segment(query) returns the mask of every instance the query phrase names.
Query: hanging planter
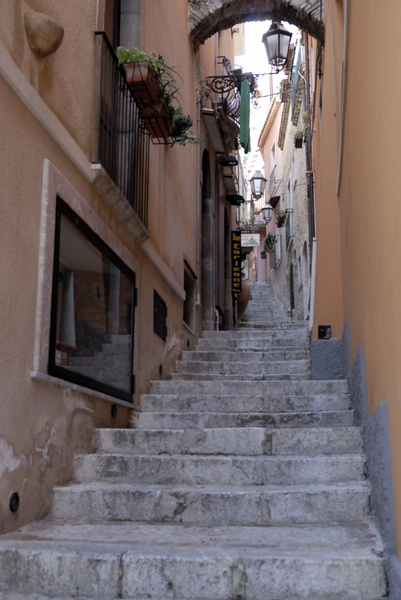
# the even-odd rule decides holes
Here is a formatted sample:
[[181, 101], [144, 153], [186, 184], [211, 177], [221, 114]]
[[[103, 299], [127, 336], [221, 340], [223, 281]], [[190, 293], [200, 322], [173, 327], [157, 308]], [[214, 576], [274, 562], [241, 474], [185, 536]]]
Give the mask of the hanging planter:
[[119, 46], [116, 50], [119, 66], [125, 70], [125, 77], [127, 86], [140, 109], [143, 122], [151, 137], [159, 142], [164, 138], [164, 143], [172, 144], [177, 143], [184, 145], [188, 143], [198, 143], [201, 138], [195, 135], [189, 130], [192, 125], [191, 116], [183, 114], [182, 108], [174, 104], [178, 90], [178, 86], [175, 77], [175, 71], [165, 63], [163, 56], [145, 52], [135, 48], [127, 48]]
[[125, 70], [127, 85], [138, 105], [142, 106], [149, 103], [155, 102], [163, 96], [162, 88], [156, 76], [156, 74], [150, 62], [139, 62], [135, 63], [127, 63], [123, 65]]
[[157, 138], [158, 139], [162, 138], [166, 139], [172, 137], [173, 125], [169, 108], [167, 104], [164, 100], [158, 100], [160, 101], [145, 105], [142, 109], [142, 117], [145, 125], [150, 135], [153, 139]]

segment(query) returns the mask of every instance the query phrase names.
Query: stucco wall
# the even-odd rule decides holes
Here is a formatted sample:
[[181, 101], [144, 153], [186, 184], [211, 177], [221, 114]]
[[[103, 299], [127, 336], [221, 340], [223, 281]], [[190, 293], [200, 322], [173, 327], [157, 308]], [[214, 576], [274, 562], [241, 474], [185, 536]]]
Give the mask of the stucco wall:
[[[50, 486], [69, 477], [73, 454], [88, 448], [92, 426], [113, 423], [110, 414], [111, 405], [66, 388], [46, 384], [31, 379], [35, 341], [36, 301], [37, 297], [43, 167], [45, 158], [50, 155], [58, 165], [64, 164], [64, 172], [77, 182], [79, 177], [72, 175], [71, 165], [66, 164], [61, 152], [32, 115], [27, 111], [8, 86], [0, 79], [0, 93], [5, 102], [1, 117], [1, 128], [5, 135], [0, 148], [0, 159], [7, 167], [3, 172], [1, 191], [2, 218], [0, 225], [1, 246], [0, 255], [0, 276], [3, 283], [0, 290], [2, 342], [0, 346], [0, 378], [2, 382], [0, 409], [0, 530], [5, 531], [44, 514], [48, 508], [50, 500]], [[11, 515], [8, 504], [10, 494], [16, 491], [20, 495], [21, 507], [17, 513]], [[114, 424], [124, 425], [128, 418], [128, 410], [120, 406]], [[81, 179], [81, 189], [85, 191], [86, 183]]]
[[[399, 309], [400, 279], [397, 275], [401, 244], [398, 224], [400, 220], [399, 190], [401, 183], [398, 155], [398, 134], [401, 129], [401, 119], [398, 100], [401, 82], [392, 75], [399, 71], [398, 26], [401, 15], [401, 6], [395, 0], [385, 3], [378, 12], [373, 5], [360, 2], [344, 3], [344, 9], [349, 5], [348, 27], [341, 3], [328, 2], [324, 70], [323, 106], [320, 125], [321, 139], [318, 161], [317, 200], [317, 266], [315, 328], [320, 324], [332, 324], [334, 338], [339, 338], [344, 321], [350, 323], [350, 357], [354, 363], [360, 347], [364, 348], [366, 375], [366, 409], [368, 417], [380, 420], [384, 405], [388, 414], [393, 490], [394, 494], [396, 544], [399, 556], [401, 549], [401, 439], [399, 435], [401, 417], [399, 365], [401, 356], [401, 317]], [[341, 64], [343, 56], [344, 31], [348, 32], [348, 47], [344, 56], [345, 76], [344, 133], [340, 177], [337, 182], [337, 173], [341, 127]], [[380, 425], [369, 440], [369, 451], [374, 454], [383, 442], [384, 429]], [[382, 39], [379, 53], [373, 40]]]
[[323, 57], [323, 81], [318, 78], [314, 101], [314, 118], [312, 126], [313, 131], [315, 196], [316, 246], [316, 279], [313, 283], [314, 287], [314, 310], [312, 315], [313, 337], [317, 339], [318, 325], [331, 325], [333, 337], [340, 340], [344, 324], [342, 280], [340, 250], [340, 226], [338, 198], [336, 194], [337, 161], [338, 157], [341, 103], [341, 66], [343, 46], [343, 20], [342, 3], [330, 2], [327, 8], [325, 42]]
[[[102, 28], [104, 1], [59, 3], [43, 0], [18, 0], [4, 4], [0, 26], [0, 90], [2, 99], [0, 160], [5, 167], [1, 173], [0, 266], [2, 311], [0, 321], [3, 341], [0, 345], [0, 378], [2, 385], [0, 404], [0, 533], [43, 516], [49, 508], [51, 487], [70, 478], [73, 455], [88, 448], [93, 426], [123, 427], [130, 421], [130, 405], [46, 376], [51, 293], [55, 202], [57, 193], [75, 208], [92, 228], [135, 273], [138, 301], [135, 316], [134, 370], [136, 377], [135, 407], [140, 408], [140, 394], [149, 390], [150, 380], [169, 377], [181, 350], [192, 347], [201, 322], [197, 319], [193, 331], [183, 324], [184, 278], [184, 260], [199, 279], [200, 267], [200, 155], [209, 143], [205, 136], [200, 145], [150, 145], [149, 240], [139, 241], [94, 185], [91, 164], [98, 92], [94, 69], [97, 63], [94, 29]], [[197, 56], [188, 43], [187, 0], [160, 5], [148, 0], [140, 7], [138, 2], [131, 3], [130, 19], [136, 19], [134, 36], [142, 38], [144, 49], [164, 54], [166, 63], [176, 68], [183, 111], [192, 115], [194, 134], [198, 128], [197, 81]], [[44, 59], [35, 58], [28, 47], [23, 25], [23, 15], [28, 10], [41, 11], [57, 19], [65, 30], [63, 43], [55, 53]], [[155, 290], [167, 304], [167, 338], [164, 342], [153, 330], [153, 298]], [[206, 74], [214, 73], [214, 45], [212, 39], [203, 62]], [[13, 515], [7, 506], [12, 492], [20, 495], [20, 508]], [[112, 404], [118, 405], [116, 418], [111, 415]]]

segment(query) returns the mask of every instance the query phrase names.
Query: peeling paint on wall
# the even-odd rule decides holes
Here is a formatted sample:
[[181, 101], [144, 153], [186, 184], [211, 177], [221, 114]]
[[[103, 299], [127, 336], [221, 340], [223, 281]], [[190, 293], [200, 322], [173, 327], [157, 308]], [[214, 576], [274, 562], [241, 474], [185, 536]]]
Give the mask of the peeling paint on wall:
[[18, 459], [11, 445], [4, 439], [0, 439], [0, 477], [3, 477], [6, 473], [13, 472], [19, 469], [26, 457], [20, 456]]

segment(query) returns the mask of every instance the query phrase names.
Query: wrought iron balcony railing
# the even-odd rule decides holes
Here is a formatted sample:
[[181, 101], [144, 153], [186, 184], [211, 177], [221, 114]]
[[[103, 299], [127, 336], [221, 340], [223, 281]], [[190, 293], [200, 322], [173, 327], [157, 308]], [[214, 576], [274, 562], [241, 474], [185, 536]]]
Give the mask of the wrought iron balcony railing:
[[105, 33], [99, 30], [96, 34], [99, 46], [99, 64], [100, 74], [98, 140], [97, 151], [94, 161], [100, 163], [132, 207], [142, 224], [147, 228], [148, 218], [149, 151], [150, 147], [150, 139], [144, 130], [139, 111], [134, 99], [125, 84], [125, 74], [118, 66], [117, 58], [111, 45]]
[[258, 75], [254, 75], [251, 73], [242, 73], [242, 69], [231, 69], [231, 63], [227, 57], [223, 56], [219, 56], [220, 62], [217, 63], [223, 65], [224, 74], [206, 77], [206, 84], [217, 97], [218, 104], [222, 105], [227, 115], [234, 119], [238, 124], [240, 116], [240, 112], [241, 98], [240, 93], [241, 83], [245, 78], [249, 82], [251, 89], [255, 88]]

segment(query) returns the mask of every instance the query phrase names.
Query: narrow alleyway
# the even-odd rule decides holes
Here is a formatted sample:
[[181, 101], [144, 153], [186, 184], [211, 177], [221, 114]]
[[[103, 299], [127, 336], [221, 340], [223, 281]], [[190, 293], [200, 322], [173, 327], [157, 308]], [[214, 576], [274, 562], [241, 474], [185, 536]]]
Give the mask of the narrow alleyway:
[[268, 284], [253, 284], [247, 318], [238, 331], [205, 331], [195, 351], [184, 352], [170, 381], [153, 381], [150, 394], [141, 397], [142, 412], [134, 417], [131, 429], [94, 431], [93, 453], [77, 457], [72, 484], [54, 490], [53, 513], [49, 519], [0, 538], [0, 597], [4, 600], [41, 597], [64, 598], [194, 600], [378, 600], [386, 597], [382, 544], [369, 513], [369, 484], [366, 480], [361, 431], [354, 423], [346, 381], [311, 381], [307, 323], [294, 323], [275, 305]]

